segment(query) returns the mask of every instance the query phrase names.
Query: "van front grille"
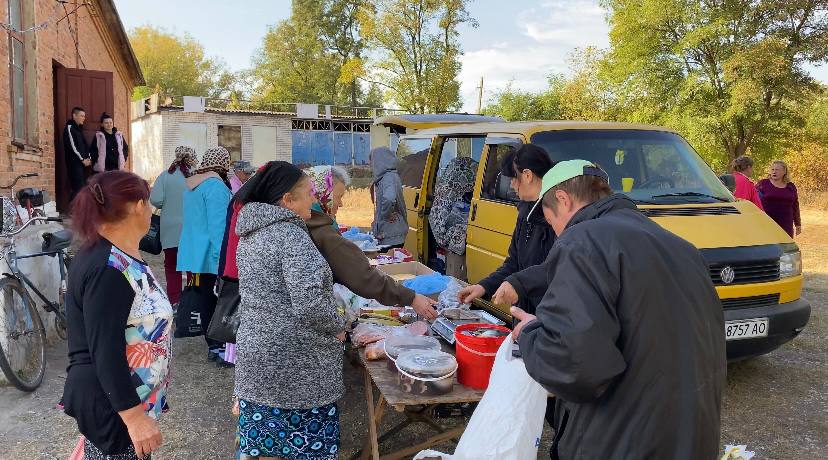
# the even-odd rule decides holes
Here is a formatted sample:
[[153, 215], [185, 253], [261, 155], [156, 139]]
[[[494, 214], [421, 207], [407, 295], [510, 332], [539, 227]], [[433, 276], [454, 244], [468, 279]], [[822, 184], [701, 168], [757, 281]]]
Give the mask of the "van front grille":
[[[780, 279], [780, 269], [778, 260], [766, 260], [746, 263], [735, 264], [719, 263], [710, 265], [709, 270], [710, 276], [714, 284], [718, 286], [757, 283], [775, 281]], [[732, 268], [735, 274], [733, 281], [729, 283], [725, 283], [722, 278], [722, 271], [727, 267]]]
[[750, 297], [721, 299], [722, 306], [724, 310], [732, 309], [753, 308], [777, 305], [779, 303], [780, 295], [779, 293], [774, 294]]
[[713, 206], [711, 207], [680, 207], [658, 208], [638, 208], [646, 217], [673, 217], [696, 216], [723, 215], [741, 214], [737, 208], [730, 206]]

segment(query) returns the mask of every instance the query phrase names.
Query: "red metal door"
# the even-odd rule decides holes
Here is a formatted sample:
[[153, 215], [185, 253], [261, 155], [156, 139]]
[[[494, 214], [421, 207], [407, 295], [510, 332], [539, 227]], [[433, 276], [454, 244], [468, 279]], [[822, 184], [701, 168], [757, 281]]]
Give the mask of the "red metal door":
[[86, 118], [83, 131], [88, 146], [95, 132], [100, 128], [100, 116], [104, 112], [114, 116], [113, 74], [109, 72], [66, 68], [57, 66], [54, 72], [54, 97], [55, 111], [54, 115], [55, 131], [55, 186], [58, 209], [62, 212], [68, 211], [70, 191], [66, 172], [65, 155], [62, 136], [65, 124], [71, 117], [71, 112], [74, 107], [81, 107], [86, 111]]

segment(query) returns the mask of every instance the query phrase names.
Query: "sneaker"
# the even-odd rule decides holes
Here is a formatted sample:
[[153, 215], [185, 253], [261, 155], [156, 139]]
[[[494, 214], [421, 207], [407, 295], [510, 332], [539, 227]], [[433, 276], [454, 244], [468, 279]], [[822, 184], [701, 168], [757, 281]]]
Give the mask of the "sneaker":
[[208, 354], [207, 357], [208, 361], [213, 362], [215, 362], [218, 358], [221, 351], [220, 349], [217, 349], [213, 350], [208, 350]]
[[224, 357], [219, 356], [216, 361], [216, 367], [219, 368], [231, 368], [235, 367], [235, 364], [227, 361], [222, 358]]

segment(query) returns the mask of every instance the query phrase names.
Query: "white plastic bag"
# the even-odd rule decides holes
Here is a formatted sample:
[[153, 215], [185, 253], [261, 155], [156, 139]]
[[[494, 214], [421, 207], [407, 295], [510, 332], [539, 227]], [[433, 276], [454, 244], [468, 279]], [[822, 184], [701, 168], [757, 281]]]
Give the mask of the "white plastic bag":
[[523, 460], [536, 458], [542, 433], [548, 393], [543, 387], [529, 376], [522, 359], [512, 357], [512, 338], [510, 334], [498, 350], [490, 379], [489, 386], [471, 418], [453, 456], [430, 450], [420, 452], [414, 459], [439, 458], [443, 460]]

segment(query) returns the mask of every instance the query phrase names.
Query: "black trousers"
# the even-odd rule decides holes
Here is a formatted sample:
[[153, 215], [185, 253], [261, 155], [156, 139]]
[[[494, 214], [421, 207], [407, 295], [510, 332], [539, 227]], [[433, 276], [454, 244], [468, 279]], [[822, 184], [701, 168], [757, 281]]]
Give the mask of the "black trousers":
[[69, 159], [67, 162], [67, 173], [71, 190], [70, 203], [81, 189], [86, 185], [86, 174], [85, 168], [82, 163], [75, 159], [76, 160]]

